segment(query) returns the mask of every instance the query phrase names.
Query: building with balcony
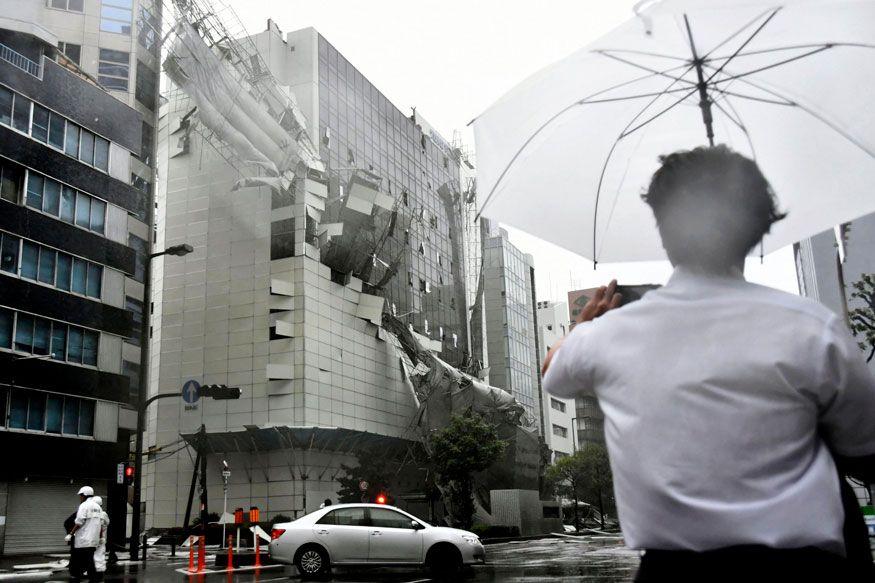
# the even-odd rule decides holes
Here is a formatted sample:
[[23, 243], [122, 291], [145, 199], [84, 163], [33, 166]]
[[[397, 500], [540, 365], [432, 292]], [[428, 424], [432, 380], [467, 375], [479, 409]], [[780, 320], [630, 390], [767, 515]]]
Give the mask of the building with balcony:
[[0, 452], [0, 553], [6, 555], [65, 550], [59, 527], [76, 508], [78, 487], [88, 483], [103, 497], [112, 521], [111, 540], [124, 541], [127, 489], [116, 482], [117, 463], [127, 461], [130, 432], [135, 428], [136, 386], [131, 383], [140, 362], [139, 336], [144, 287], [144, 255], [150, 235], [146, 220], [150, 203], [144, 193], [131, 185], [133, 158], [141, 154], [142, 115], [74, 66], [70, 67], [56, 51], [56, 38], [38, 19], [23, 21], [29, 3], [23, 2], [0, 13], [0, 69]]
[[[552, 452], [552, 461], [571, 454], [576, 450], [575, 430], [576, 416], [575, 399], [561, 399], [554, 396], [543, 394], [545, 420], [544, 425], [544, 434], [545, 442]], [[539, 361], [542, 362], [550, 348], [569, 332], [568, 306], [565, 302], [539, 301], [537, 304], [538, 344], [540, 350]]]

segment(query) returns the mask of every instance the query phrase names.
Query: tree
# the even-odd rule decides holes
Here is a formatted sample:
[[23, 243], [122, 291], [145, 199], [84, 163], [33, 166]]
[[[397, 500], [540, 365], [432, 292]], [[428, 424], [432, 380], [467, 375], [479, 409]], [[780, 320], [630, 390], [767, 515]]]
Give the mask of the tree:
[[558, 495], [570, 497], [574, 502], [575, 528], [580, 529], [580, 520], [578, 506], [581, 500], [599, 508], [601, 528], [605, 528], [605, 509], [613, 507], [612, 476], [606, 449], [598, 444], [588, 443], [572, 455], [560, 459], [546, 469], [546, 478]]
[[[379, 456], [358, 456], [358, 466], [341, 465], [342, 469], [346, 472], [346, 476], [336, 478], [341, 486], [337, 493], [339, 503], [355, 503], [364, 501], [374, 501], [379, 493], [387, 496], [388, 501], [392, 500], [390, 493], [390, 485], [395, 474], [392, 462]], [[360, 489], [361, 482], [367, 482], [367, 487], [364, 492]]]
[[849, 311], [849, 317], [853, 333], [859, 340], [860, 349], [869, 352], [866, 359], [869, 363], [875, 356], [875, 274], [862, 274], [861, 279], [851, 285], [854, 290], [851, 294], [851, 299], [860, 301], [862, 305]]
[[488, 423], [481, 417], [469, 411], [463, 415], [454, 415], [447, 426], [430, 437], [432, 459], [437, 476], [437, 483], [445, 494], [449, 503], [450, 514], [455, 525], [467, 530], [473, 526], [474, 504], [473, 493], [474, 473], [485, 470], [497, 460], [504, 452], [507, 443], [499, 439], [495, 426]]

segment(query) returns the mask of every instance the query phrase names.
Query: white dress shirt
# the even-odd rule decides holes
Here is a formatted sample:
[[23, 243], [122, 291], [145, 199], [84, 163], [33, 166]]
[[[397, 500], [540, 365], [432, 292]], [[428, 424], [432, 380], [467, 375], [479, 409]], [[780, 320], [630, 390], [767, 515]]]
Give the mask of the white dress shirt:
[[742, 544], [760, 544], [778, 548], [815, 546], [844, 555], [843, 514], [836, 466], [826, 445], [845, 457], [875, 454], [875, 380], [842, 318], [813, 301], [747, 282], [741, 277], [714, 277], [677, 269], [665, 287], [648, 293], [642, 300], [575, 327], [558, 350], [544, 380], [546, 391], [563, 399], [595, 393], [604, 412], [606, 440], [612, 466], [619, 519], [627, 543], [631, 548], [704, 550]]
[[74, 533], [75, 543], [75, 548], [87, 548], [91, 547], [96, 548], [99, 544], [101, 533], [101, 509], [92, 498], [88, 498], [79, 505], [75, 519], [75, 524], [79, 525], [79, 529]]

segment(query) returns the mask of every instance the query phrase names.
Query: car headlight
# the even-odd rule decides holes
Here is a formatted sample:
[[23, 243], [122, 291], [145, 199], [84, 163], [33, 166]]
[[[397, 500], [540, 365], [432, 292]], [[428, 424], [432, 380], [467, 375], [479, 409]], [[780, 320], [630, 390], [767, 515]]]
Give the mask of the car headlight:
[[467, 542], [468, 544], [475, 545], [480, 544], [480, 538], [475, 535], [462, 535], [461, 537], [463, 541]]

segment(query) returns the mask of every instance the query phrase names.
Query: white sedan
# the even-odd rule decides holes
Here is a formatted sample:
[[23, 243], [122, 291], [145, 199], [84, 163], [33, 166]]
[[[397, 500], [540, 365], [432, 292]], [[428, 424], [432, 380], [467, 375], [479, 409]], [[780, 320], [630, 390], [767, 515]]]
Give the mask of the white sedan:
[[317, 576], [327, 574], [331, 565], [422, 565], [438, 576], [458, 575], [464, 565], [485, 562], [485, 551], [477, 535], [463, 530], [433, 526], [395, 507], [376, 504], [342, 504], [323, 508], [289, 523], [276, 523], [273, 528], [269, 548], [271, 558], [276, 561], [295, 565], [303, 576]]

